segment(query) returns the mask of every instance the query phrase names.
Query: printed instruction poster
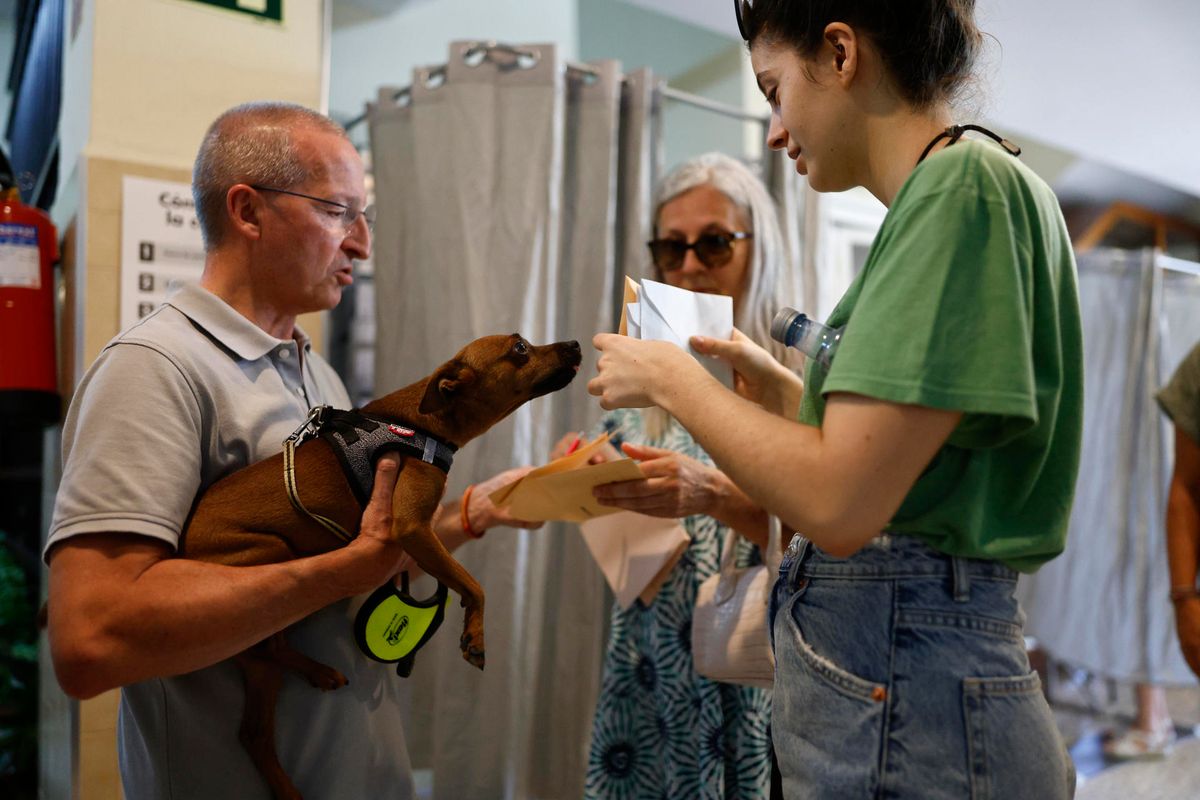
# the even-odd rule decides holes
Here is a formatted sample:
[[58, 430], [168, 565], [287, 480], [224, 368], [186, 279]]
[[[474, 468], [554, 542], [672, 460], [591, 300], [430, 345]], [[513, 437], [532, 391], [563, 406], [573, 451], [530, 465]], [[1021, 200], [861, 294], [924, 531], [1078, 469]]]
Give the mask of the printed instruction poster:
[[199, 282], [204, 264], [204, 248], [189, 183], [125, 176], [123, 183], [121, 255], [121, 329], [125, 329], [150, 313], [181, 285]]

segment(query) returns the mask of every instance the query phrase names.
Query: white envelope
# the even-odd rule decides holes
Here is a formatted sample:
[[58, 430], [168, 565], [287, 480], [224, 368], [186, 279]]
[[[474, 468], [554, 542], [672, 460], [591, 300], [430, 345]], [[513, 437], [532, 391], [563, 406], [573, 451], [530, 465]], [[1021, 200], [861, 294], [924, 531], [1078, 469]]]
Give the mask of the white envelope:
[[[724, 340], [732, 338], [733, 324], [732, 297], [694, 292], [651, 280], [642, 280], [638, 297], [638, 317], [641, 339], [673, 342], [693, 355], [719, 380], [732, 389], [732, 368], [724, 361], [699, 354], [689, 344], [690, 337], [698, 335]], [[628, 318], [633, 318], [632, 309]]]

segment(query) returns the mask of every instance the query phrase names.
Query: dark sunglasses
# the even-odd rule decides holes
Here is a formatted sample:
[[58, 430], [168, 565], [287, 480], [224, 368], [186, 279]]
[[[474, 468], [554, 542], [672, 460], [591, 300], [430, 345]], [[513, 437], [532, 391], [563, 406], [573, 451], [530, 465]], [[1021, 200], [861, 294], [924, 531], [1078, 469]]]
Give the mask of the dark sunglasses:
[[752, 5], [750, 0], [734, 0], [735, 11], [739, 32], [744, 41], [749, 41], [748, 22], [752, 9]]
[[731, 259], [733, 254], [733, 245], [735, 241], [752, 238], [754, 234], [746, 232], [714, 233], [704, 233], [690, 244], [680, 239], [655, 239], [647, 242], [654, 264], [663, 272], [670, 272], [682, 268], [688, 250], [694, 250], [699, 261], [707, 268], [712, 269], [725, 266]]

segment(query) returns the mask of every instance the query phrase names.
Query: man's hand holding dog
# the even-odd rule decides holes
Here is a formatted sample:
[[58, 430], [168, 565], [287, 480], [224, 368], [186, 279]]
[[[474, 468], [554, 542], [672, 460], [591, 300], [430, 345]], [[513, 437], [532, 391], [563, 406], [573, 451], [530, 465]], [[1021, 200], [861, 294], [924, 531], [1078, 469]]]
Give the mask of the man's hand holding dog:
[[404, 550], [393, 530], [392, 498], [399, 474], [399, 457], [394, 454], [386, 454], [378, 459], [371, 498], [364, 510], [358, 535], [344, 549], [361, 555], [354, 562], [354, 571], [348, 576], [351, 583], [350, 596], [373, 590], [400, 571]]

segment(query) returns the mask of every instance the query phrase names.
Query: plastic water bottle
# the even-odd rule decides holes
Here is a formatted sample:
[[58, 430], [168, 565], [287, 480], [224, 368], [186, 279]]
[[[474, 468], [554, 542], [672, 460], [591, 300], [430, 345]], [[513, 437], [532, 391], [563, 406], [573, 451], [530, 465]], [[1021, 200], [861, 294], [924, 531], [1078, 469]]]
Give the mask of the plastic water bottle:
[[842, 334], [843, 328], [831, 328], [808, 317], [804, 314], [790, 307], [783, 307], [772, 320], [770, 334], [773, 339], [786, 345], [795, 348], [827, 369], [831, 364]]

